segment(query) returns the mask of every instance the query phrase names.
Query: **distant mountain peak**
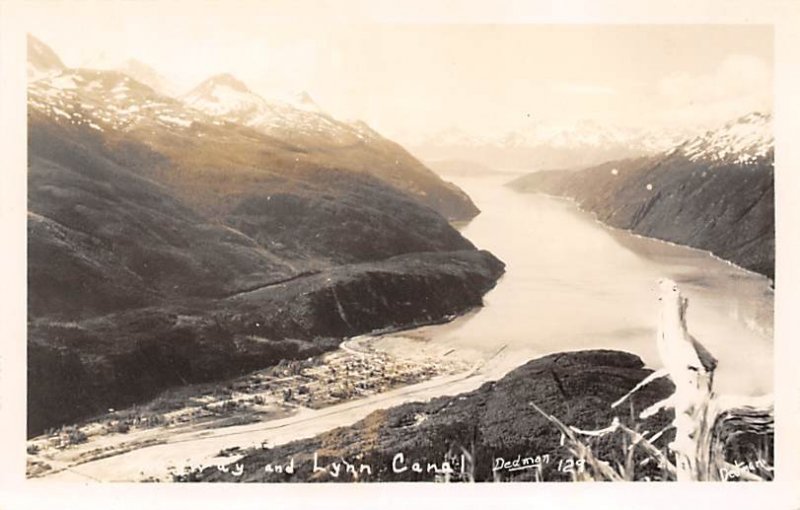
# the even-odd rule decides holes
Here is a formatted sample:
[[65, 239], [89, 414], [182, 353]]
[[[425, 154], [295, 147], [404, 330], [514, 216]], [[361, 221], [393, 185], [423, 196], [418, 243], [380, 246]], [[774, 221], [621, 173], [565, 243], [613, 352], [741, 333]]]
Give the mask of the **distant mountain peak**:
[[307, 91], [300, 91], [294, 95], [291, 99], [291, 104], [296, 107], [307, 111], [320, 112], [322, 111], [318, 104], [314, 100], [311, 96]]
[[296, 99], [298, 102], [305, 103], [314, 103], [314, 102], [310, 95], [307, 91], [302, 91], [296, 94]]
[[199, 85], [198, 89], [202, 88], [209, 89], [219, 87], [226, 87], [238, 92], [247, 93], [251, 93], [250, 89], [240, 80], [229, 73], [220, 73], [209, 78]]
[[591, 165], [610, 160], [659, 154], [698, 132], [688, 128], [684, 129], [649, 127], [645, 128], [603, 123], [595, 119], [557, 120], [546, 121], [529, 119], [522, 125], [514, 129], [481, 135], [472, 134], [458, 127], [449, 127], [426, 138], [417, 136], [411, 144], [415, 153], [428, 160], [455, 159], [468, 159], [490, 167], [521, 168], [559, 168]]
[[210, 115], [221, 117], [229, 121], [249, 126], [268, 133], [289, 132], [317, 137], [322, 136], [337, 139], [344, 137], [357, 137], [352, 128], [336, 121], [323, 112], [308, 93], [304, 91], [278, 99], [272, 98], [268, 100], [251, 90], [241, 81], [226, 73], [213, 76], [182, 97], [183, 102], [190, 107]]
[[58, 55], [47, 45], [31, 34], [27, 34], [27, 53], [28, 79], [32, 81], [47, 76], [60, 73], [64, 71], [66, 67]]
[[172, 97], [176, 96], [176, 87], [166, 78], [157, 71], [151, 66], [135, 58], [131, 58], [124, 61], [121, 65], [116, 68], [119, 71], [148, 86], [160, 94]]
[[[261, 97], [254, 93], [241, 81], [228, 73], [223, 73], [212, 76], [201, 83], [182, 98], [185, 103], [193, 108], [214, 116], [237, 116], [263, 108], [265, 102]], [[236, 122], [241, 119], [232, 119]]]

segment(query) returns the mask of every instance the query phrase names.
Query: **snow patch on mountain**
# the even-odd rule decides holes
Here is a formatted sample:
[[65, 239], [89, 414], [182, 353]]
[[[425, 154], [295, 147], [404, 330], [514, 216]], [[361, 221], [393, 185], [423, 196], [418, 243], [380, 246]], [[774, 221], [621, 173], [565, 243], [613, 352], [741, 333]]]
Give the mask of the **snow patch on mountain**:
[[266, 99], [251, 90], [241, 81], [229, 74], [220, 74], [210, 78], [182, 97], [184, 103], [197, 111], [250, 127], [274, 136], [285, 138], [312, 137], [322, 143], [331, 143], [339, 146], [362, 142], [375, 135], [374, 131], [336, 120], [321, 109], [307, 92], [301, 92], [285, 99]]
[[767, 157], [774, 147], [774, 139], [771, 114], [753, 112], [727, 124], [720, 129], [711, 131], [688, 141], [678, 149], [683, 155], [693, 161], [706, 161], [720, 163], [753, 164]]
[[157, 94], [150, 88], [119, 72], [81, 69], [66, 71], [56, 76], [45, 77], [29, 84], [28, 89], [28, 110], [38, 112], [59, 121], [103, 131], [114, 130], [128, 130], [152, 122], [178, 129], [187, 129], [196, 121], [212, 122], [201, 113], [188, 110], [179, 102]]

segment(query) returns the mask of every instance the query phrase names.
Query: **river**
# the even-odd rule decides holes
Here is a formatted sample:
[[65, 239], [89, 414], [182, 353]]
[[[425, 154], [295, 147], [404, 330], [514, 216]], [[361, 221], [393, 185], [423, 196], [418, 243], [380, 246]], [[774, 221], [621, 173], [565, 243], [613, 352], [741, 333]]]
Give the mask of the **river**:
[[689, 301], [688, 330], [716, 356], [720, 362], [715, 380], [719, 391], [755, 395], [773, 391], [773, 321], [774, 295], [767, 278], [736, 267], [701, 251], [647, 238], [603, 225], [568, 201], [543, 195], [519, 193], [503, 185], [513, 177], [506, 174], [495, 177], [457, 177], [452, 180], [463, 189], [483, 212], [461, 230], [476, 246], [490, 250], [507, 264], [506, 273], [484, 300], [486, 306], [449, 324], [422, 328], [411, 333], [416, 338], [488, 354], [503, 346], [525, 359], [556, 352], [595, 348], [619, 349], [639, 355], [650, 368], [660, 366], [655, 343], [657, 304], [655, 282], [664, 276], [675, 280]]

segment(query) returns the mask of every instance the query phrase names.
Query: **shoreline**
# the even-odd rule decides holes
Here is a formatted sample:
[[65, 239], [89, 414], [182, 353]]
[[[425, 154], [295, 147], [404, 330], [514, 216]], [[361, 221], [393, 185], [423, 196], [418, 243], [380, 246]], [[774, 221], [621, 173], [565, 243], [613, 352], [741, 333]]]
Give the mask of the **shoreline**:
[[[497, 381], [509, 371], [544, 356], [574, 352], [568, 349], [553, 353], [531, 353], [517, 349], [501, 349], [481, 365], [449, 373], [430, 374], [417, 380], [404, 382], [368, 395], [349, 395], [343, 400], [316, 407], [302, 406], [287, 410], [276, 407], [275, 414], [257, 417], [253, 423], [225, 424], [221, 420], [200, 422], [178, 429], [158, 429], [163, 435], [148, 443], [142, 442], [132, 445], [117, 440], [118, 449], [72, 460], [80, 460], [42, 474], [41, 478], [65, 480], [98, 479], [123, 481], [168, 480], [181, 473], [181, 468], [191, 468], [203, 463], [235, 462], [247, 449], [260, 448], [266, 439], [270, 448], [325, 432], [337, 427], [351, 425], [371, 412], [411, 402], [424, 402], [437, 397], [454, 396], [471, 390], [487, 381]], [[459, 314], [451, 314], [437, 320], [383, 328], [349, 338], [341, 342], [338, 348], [315, 357], [316, 362], [322, 364], [329, 356], [345, 354], [354, 357], [368, 357], [376, 354], [370, 348], [403, 347], [407, 341], [413, 348], [396, 349], [404, 359], [425, 354], [424, 346], [435, 347], [434, 343], [426, 340], [425, 335], [401, 334], [427, 327], [452, 324], [461, 318], [480, 312], [481, 307], [474, 307]], [[582, 209], [573, 198], [537, 193], [551, 199], [570, 202], [582, 214], [591, 214], [594, 222], [611, 231], [623, 232], [642, 239], [653, 240], [675, 247], [692, 250], [722, 261], [746, 273], [769, 279], [763, 275], [741, 268], [704, 250], [644, 236], [603, 223], [595, 215]], [[453, 355], [452, 345], [440, 345], [439, 359]], [[458, 348], [453, 358], [464, 360], [469, 348]], [[498, 354], [506, 357], [493, 366], [488, 362]], [[290, 391], [296, 395], [301, 383], [296, 380]], [[222, 381], [213, 385], [224, 386], [230, 381]], [[504, 274], [495, 282], [496, 286], [504, 278]], [[416, 347], [423, 346], [421, 354]]]
[[[352, 362], [357, 358], [370, 360], [391, 358], [402, 368], [397, 374], [401, 379], [372, 394], [350, 394], [338, 401], [332, 401], [317, 407], [298, 405], [288, 408], [275, 400], [263, 402], [273, 410], [257, 415], [244, 411], [241, 417], [253, 420], [235, 423], [236, 416], [211, 417], [207, 415], [192, 415], [196, 408], [188, 404], [175, 415], [189, 414], [190, 420], [148, 427], [134, 426], [123, 432], [112, 432], [106, 427], [110, 421], [112, 430], [122, 421], [105, 415], [73, 428], [81, 431], [87, 437], [84, 442], [58, 447], [59, 436], [38, 436], [28, 441], [29, 453], [34, 444], [35, 454], [28, 453], [27, 478], [33, 480], [108, 480], [129, 481], [164, 480], [195, 462], [232, 461], [235, 452], [263, 445], [266, 439], [272, 447], [355, 422], [373, 411], [412, 401], [429, 400], [440, 396], [453, 395], [475, 388], [488, 381], [495, 380], [528, 360], [503, 358], [503, 347], [487, 360], [478, 361], [472, 356], [444, 347], [440, 353], [430, 352], [440, 348], [428, 342], [407, 337], [400, 337], [421, 344], [421, 349], [411, 350], [402, 360], [375, 346], [385, 340], [390, 333], [357, 336], [344, 341], [337, 350], [317, 356], [313, 368], [330, 365], [332, 358], [340, 358], [338, 364]], [[421, 373], [407, 370], [411, 364], [417, 367], [438, 358], [439, 371]], [[296, 377], [280, 388], [295, 393], [308, 381]], [[201, 409], [219, 407], [224, 408], [234, 397], [205, 404]], [[171, 462], [153, 461], [164, 458], [164, 450], [173, 450]], [[134, 408], [114, 412], [118, 417], [135, 412]], [[151, 458], [142, 462], [130, 461], [131, 457]], [[252, 377], [265, 371], [258, 371], [243, 377]], [[294, 434], [286, 430], [300, 427]], [[179, 466], [173, 461], [188, 461]], [[187, 443], [194, 443], [194, 447], [186, 447]]]
[[708, 250], [674, 242], [667, 240], [640, 234], [630, 229], [625, 229], [610, 225], [600, 220], [595, 212], [584, 209], [577, 201], [574, 197], [559, 195], [555, 195], [539, 191], [532, 192], [519, 191], [508, 185], [513, 181], [503, 185], [512, 188], [515, 192], [536, 194], [550, 199], [568, 202], [574, 206], [578, 211], [591, 217], [592, 220], [606, 229], [616, 232], [623, 232], [639, 239], [649, 240], [661, 243], [673, 247], [688, 249], [707, 256], [715, 260], [760, 279], [765, 279], [769, 284], [769, 290], [774, 293], [775, 287], [775, 280], [765, 275], [738, 265], [736, 263], [721, 257]]

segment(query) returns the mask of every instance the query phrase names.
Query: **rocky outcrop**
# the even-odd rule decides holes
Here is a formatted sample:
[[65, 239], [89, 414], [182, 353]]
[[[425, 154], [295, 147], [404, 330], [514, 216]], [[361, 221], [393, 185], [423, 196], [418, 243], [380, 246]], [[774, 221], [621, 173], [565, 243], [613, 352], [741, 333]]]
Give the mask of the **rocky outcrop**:
[[[640, 412], [674, 393], [674, 386], [669, 379], [658, 378], [629, 395], [629, 391], [651, 373], [636, 355], [618, 351], [589, 350], [554, 354], [530, 361], [496, 382], [486, 383], [475, 391], [376, 411], [349, 427], [341, 427], [314, 437], [275, 447], [234, 452], [242, 457], [224, 467], [214, 466], [175, 476], [177, 481], [230, 482], [477, 481], [560, 481], [614, 479], [658, 481], [675, 480], [675, 472], [661, 465], [662, 455], [673, 458], [667, 447], [675, 437], [675, 430], [670, 424], [675, 412], [662, 410], [643, 419]], [[739, 430], [720, 448], [724, 458], [710, 466], [729, 480], [746, 479], [746, 472], [754, 466], [770, 466], [774, 457], [772, 432], [759, 437], [750, 430]], [[570, 428], [583, 445], [578, 448], [563, 438], [553, 419]], [[609, 428], [614, 421], [642, 436], [633, 442], [631, 433]], [[588, 458], [587, 451], [604, 466], [602, 476]], [[611, 407], [627, 394], [628, 398], [619, 407]], [[594, 435], [585, 432], [604, 430]]]
[[[192, 481], [254, 482], [353, 481], [355, 476], [345, 472], [342, 459], [356, 466], [359, 481], [433, 481], [436, 475], [426, 469], [430, 462], [440, 467], [446, 458], [452, 458], [457, 480], [461, 472], [461, 455], [465, 451], [474, 458], [466, 470], [476, 481], [493, 481], [498, 457], [513, 462], [518, 456], [545, 459], [541, 475], [544, 480], [571, 480], [566, 464], [577, 459], [560, 443], [560, 432], [528, 403], [533, 403], [566, 424], [585, 429], [608, 427], [614, 415], [630, 425], [633, 420], [630, 416], [671, 393], [672, 384], [662, 379], [637, 392], [633, 398], [632, 408], [612, 409], [610, 405], [650, 373], [637, 356], [619, 351], [594, 350], [556, 354], [533, 360], [514, 370], [498, 381], [485, 384], [475, 391], [456, 396], [438, 398], [426, 403], [411, 403], [373, 413], [350, 427], [338, 428], [310, 439], [297, 441], [270, 449], [252, 451], [236, 463], [243, 465], [243, 475], [235, 476], [212, 467], [187, 477]], [[623, 459], [623, 448], [601, 440], [594, 451], [605, 459]], [[497, 470], [503, 480], [533, 480], [535, 469]], [[643, 430], [657, 431], [669, 420], [665, 412], [639, 424]], [[285, 466], [294, 459], [294, 474], [268, 472], [265, 466]], [[329, 468], [337, 461], [343, 469], [337, 478]], [[313, 472], [315, 452], [318, 465], [327, 469]], [[414, 462], [420, 462], [422, 473], [410, 469]], [[369, 465], [372, 472], [360, 471], [360, 465]], [[400, 453], [404, 456], [401, 464], [395, 456]]]

